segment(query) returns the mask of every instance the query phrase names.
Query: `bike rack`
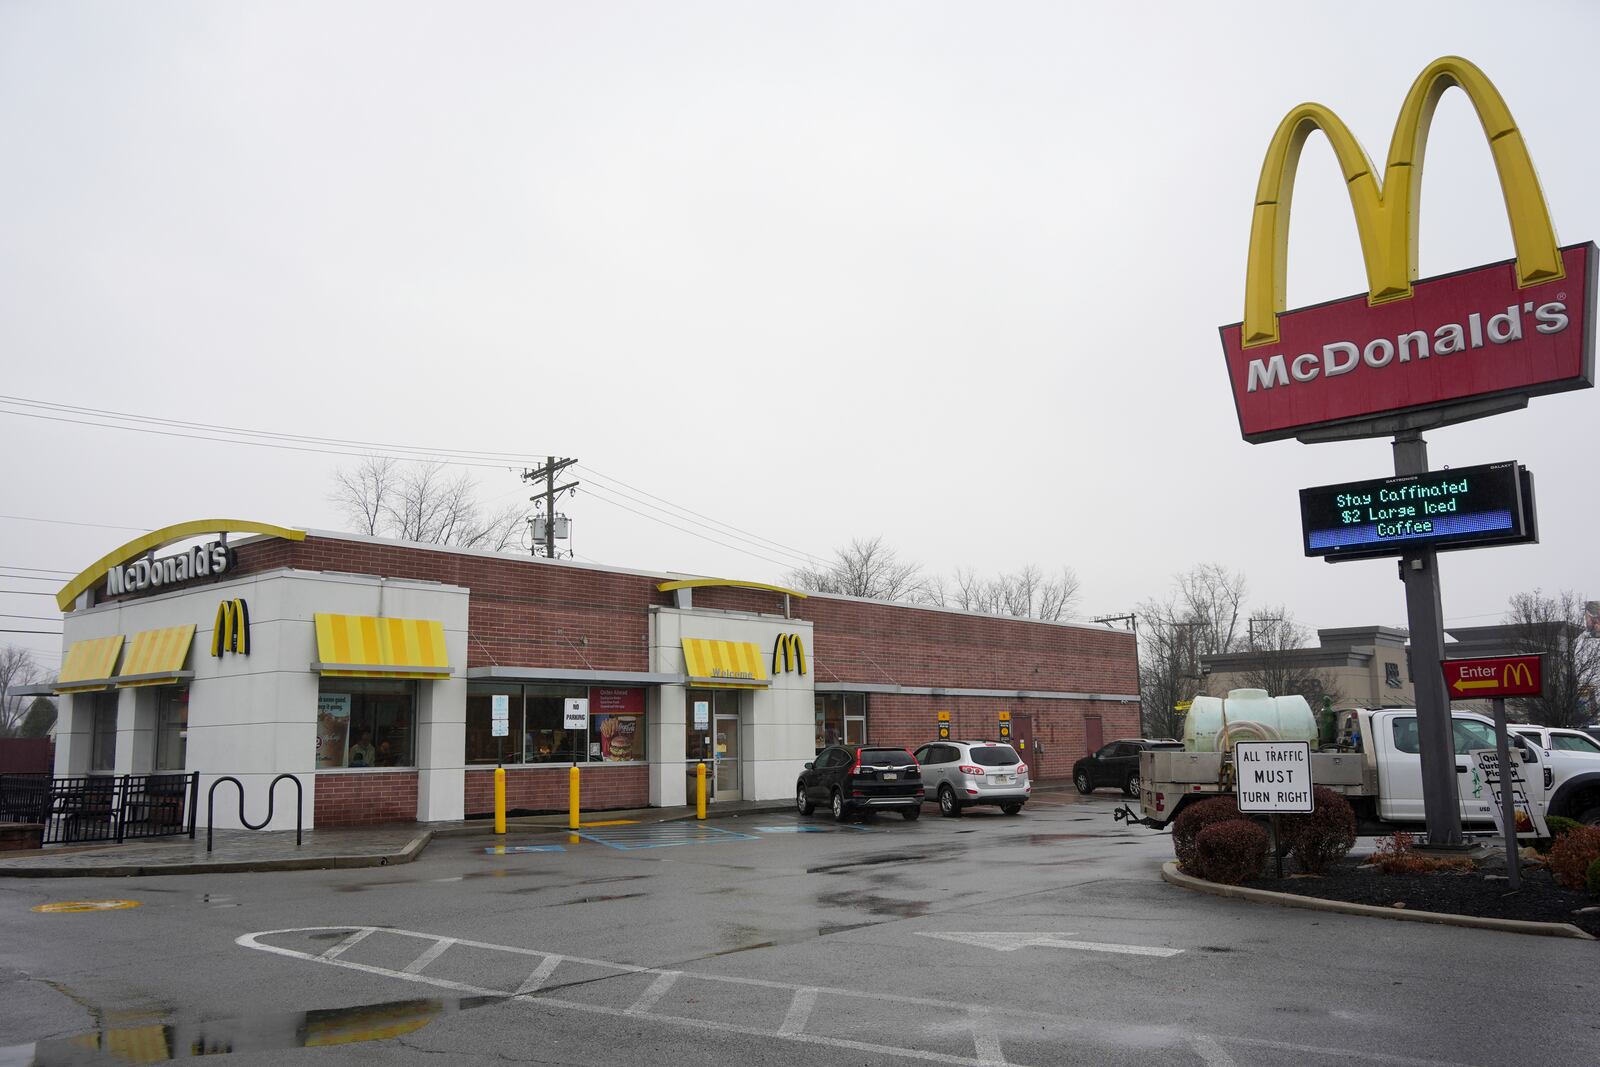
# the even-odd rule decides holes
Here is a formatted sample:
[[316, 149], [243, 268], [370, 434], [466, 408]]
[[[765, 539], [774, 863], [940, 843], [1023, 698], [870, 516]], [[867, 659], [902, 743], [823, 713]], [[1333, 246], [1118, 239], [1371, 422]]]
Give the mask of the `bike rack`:
[[217, 787], [226, 782], [234, 783], [239, 792], [239, 819], [248, 830], [261, 830], [272, 821], [276, 784], [285, 779], [290, 780], [296, 788], [297, 796], [296, 828], [297, 848], [303, 844], [303, 785], [295, 774], [281, 773], [275, 777], [269, 785], [268, 808], [265, 818], [260, 823], [251, 823], [245, 816], [245, 801], [243, 783], [236, 777], [229, 775], [219, 777], [213, 782], [208, 791], [207, 853], [212, 851], [213, 835], [214, 794]]

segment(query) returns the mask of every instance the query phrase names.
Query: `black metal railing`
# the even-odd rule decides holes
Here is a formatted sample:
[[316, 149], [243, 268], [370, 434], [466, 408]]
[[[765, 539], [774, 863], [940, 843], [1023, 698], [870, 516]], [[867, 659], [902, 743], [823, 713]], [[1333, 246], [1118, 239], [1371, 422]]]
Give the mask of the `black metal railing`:
[[47, 774], [0, 774], [0, 820], [43, 825], [42, 844], [64, 844], [180, 835], [186, 833], [193, 837], [198, 794], [198, 773], [174, 774], [54, 776]]
[[208, 789], [207, 852], [211, 852], [213, 847], [214, 795], [217, 787], [226, 782], [234, 783], [239, 798], [238, 815], [240, 823], [248, 830], [260, 830], [270, 824], [273, 816], [276, 785], [286, 778], [294, 784], [296, 791], [296, 824], [297, 848], [303, 844], [303, 787], [298, 777], [290, 773], [280, 773], [269, 783], [267, 814], [259, 823], [250, 823], [245, 814], [244, 784], [234, 776], [222, 776], [216, 779]]

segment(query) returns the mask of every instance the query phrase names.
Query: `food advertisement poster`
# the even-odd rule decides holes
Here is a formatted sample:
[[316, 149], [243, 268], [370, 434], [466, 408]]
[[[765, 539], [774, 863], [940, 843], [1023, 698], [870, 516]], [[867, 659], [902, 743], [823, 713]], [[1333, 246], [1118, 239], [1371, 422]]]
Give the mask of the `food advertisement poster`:
[[605, 761], [630, 761], [639, 758], [642, 736], [640, 729], [642, 717], [635, 715], [595, 714], [593, 718], [600, 741], [600, 758]]
[[342, 767], [345, 762], [351, 706], [351, 694], [324, 693], [318, 696], [317, 713], [316, 754], [318, 768]]

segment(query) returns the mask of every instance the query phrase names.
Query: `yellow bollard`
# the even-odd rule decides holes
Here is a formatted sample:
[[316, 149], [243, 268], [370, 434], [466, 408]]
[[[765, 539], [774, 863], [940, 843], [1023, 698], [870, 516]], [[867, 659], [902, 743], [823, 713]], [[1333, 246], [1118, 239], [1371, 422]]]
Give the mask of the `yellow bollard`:
[[706, 767], [704, 761], [700, 761], [697, 765], [696, 772], [696, 818], [703, 821], [706, 817], [707, 796]]
[[576, 830], [580, 828], [580, 771], [574, 764], [569, 771], [569, 829]]
[[496, 767], [494, 774], [494, 808], [495, 834], [502, 835], [506, 834], [506, 779], [504, 767]]

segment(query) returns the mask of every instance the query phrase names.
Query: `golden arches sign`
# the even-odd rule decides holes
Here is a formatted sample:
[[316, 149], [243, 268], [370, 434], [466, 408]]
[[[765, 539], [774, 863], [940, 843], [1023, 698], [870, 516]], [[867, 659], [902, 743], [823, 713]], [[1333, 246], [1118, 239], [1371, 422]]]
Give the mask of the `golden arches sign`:
[[304, 540], [305, 532], [264, 523], [232, 519], [204, 519], [173, 525], [135, 538], [102, 557], [72, 580], [59, 591], [56, 598], [60, 610], [69, 611], [77, 597], [93, 587], [113, 568], [137, 559], [145, 554], [178, 542], [210, 533], [228, 533], [257, 534], [297, 541]]
[[226, 651], [248, 656], [250, 649], [250, 628], [247, 602], [241, 597], [223, 601], [219, 605], [214, 625], [211, 649], [211, 655], [220, 659]]
[[1524, 287], [1562, 278], [1565, 270], [1545, 200], [1523, 138], [1502, 96], [1478, 66], [1463, 58], [1447, 56], [1430, 63], [1413, 83], [1397, 119], [1381, 183], [1367, 154], [1342, 120], [1330, 109], [1311, 102], [1292, 109], [1278, 126], [1264, 160], [1256, 196], [1249, 248], [1242, 344], [1246, 349], [1278, 341], [1278, 315], [1285, 311], [1287, 242], [1293, 187], [1301, 151], [1312, 130], [1321, 130], [1331, 144], [1346, 182], [1356, 220], [1369, 286], [1369, 304], [1408, 298], [1418, 274], [1417, 231], [1423, 160], [1432, 118], [1442, 94], [1453, 85], [1462, 89], [1475, 109], [1491, 149], [1502, 190], [1515, 248], [1518, 286]]
[[772, 674], [780, 673], [780, 657], [782, 666], [781, 671], [785, 673], [795, 668], [801, 676], [806, 674], [805, 651], [802, 636], [798, 633], [784, 633], [777, 636], [772, 655]]
[[1505, 676], [1501, 684], [1508, 689], [1515, 686], [1533, 687], [1532, 673], [1527, 663], [1519, 661], [1507, 664]]

